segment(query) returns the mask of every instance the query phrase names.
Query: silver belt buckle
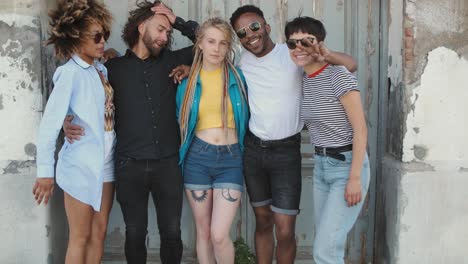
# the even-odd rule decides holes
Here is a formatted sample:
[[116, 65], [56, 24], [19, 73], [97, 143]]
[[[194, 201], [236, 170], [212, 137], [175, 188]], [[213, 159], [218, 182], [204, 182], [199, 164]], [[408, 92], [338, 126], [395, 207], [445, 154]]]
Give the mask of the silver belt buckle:
[[322, 148], [322, 152], [323, 156], [326, 156], [326, 148], [324, 148], [326, 147]]

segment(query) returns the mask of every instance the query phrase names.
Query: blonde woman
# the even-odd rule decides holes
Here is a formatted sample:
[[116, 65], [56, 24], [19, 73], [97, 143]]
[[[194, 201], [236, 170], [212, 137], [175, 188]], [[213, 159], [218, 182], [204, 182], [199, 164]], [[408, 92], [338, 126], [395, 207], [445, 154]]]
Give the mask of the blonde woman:
[[73, 122], [86, 129], [87, 133], [73, 145], [66, 141], [59, 153], [55, 176], [57, 183], [64, 192], [64, 201], [69, 227], [69, 239], [65, 263], [101, 263], [109, 213], [112, 206], [114, 187], [114, 173], [113, 157], [115, 141], [115, 134], [113, 128], [113, 91], [106, 79], [106, 68], [95, 60], [103, 56], [105, 42], [109, 36], [112, 19], [110, 13], [100, 2], [92, 0], [78, 0], [76, 1], [59, 1], [57, 8], [50, 13], [51, 33], [47, 43], [54, 45], [57, 56], [69, 60], [62, 66], [58, 67], [53, 77], [54, 87], [49, 99], [42, 119], [38, 136], [37, 171], [37, 179], [33, 189], [33, 193], [38, 204], [48, 202], [54, 188], [54, 159], [55, 143], [65, 117], [67, 113], [74, 116]]
[[232, 222], [240, 202], [243, 185], [242, 162], [243, 140], [246, 130], [248, 119], [248, 106], [246, 98], [246, 84], [242, 73], [233, 65], [232, 61], [234, 34], [229, 24], [221, 19], [213, 18], [205, 22], [198, 31], [196, 43], [194, 47], [195, 55], [189, 76], [179, 85], [176, 98], [177, 102], [177, 112], [180, 125], [182, 141], [180, 151], [180, 162], [183, 169], [185, 190], [194, 215], [197, 233], [197, 256], [200, 263], [234, 263], [234, 247], [229, 235]]

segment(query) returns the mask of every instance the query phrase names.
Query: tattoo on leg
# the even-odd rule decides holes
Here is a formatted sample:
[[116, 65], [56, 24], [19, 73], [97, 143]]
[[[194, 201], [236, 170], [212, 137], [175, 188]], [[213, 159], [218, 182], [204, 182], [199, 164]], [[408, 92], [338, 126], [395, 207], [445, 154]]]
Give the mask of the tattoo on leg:
[[195, 202], [202, 202], [206, 200], [208, 195], [207, 189], [206, 191], [205, 189], [201, 195], [197, 195], [194, 190], [191, 190], [191, 194], [193, 199], [194, 199]]
[[239, 199], [237, 198], [233, 198], [230, 193], [230, 189], [222, 189], [222, 191], [221, 192], [224, 199], [230, 202], [235, 202]]

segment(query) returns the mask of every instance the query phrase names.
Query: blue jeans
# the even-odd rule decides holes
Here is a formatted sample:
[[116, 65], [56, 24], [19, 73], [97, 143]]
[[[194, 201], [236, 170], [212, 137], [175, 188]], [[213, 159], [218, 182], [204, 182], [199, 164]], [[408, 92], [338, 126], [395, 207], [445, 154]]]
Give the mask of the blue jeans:
[[314, 210], [314, 219], [316, 227], [316, 234], [314, 242], [313, 255], [316, 264], [335, 264], [344, 263], [344, 259], [345, 245], [348, 232], [351, 230], [359, 215], [369, 186], [370, 176], [370, 170], [368, 157], [366, 153], [362, 167], [361, 176], [362, 190], [361, 188], [362, 196], [361, 202], [354, 206], [348, 207], [344, 197], [345, 189], [348, 182], [352, 158], [352, 151], [342, 153], [347, 160], [343, 161], [331, 157], [315, 155], [314, 182], [313, 188]]

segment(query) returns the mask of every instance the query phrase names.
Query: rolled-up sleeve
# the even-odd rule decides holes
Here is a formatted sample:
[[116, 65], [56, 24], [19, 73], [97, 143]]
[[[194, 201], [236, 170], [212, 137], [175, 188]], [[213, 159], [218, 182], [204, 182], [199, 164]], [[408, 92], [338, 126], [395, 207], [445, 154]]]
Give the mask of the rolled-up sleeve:
[[62, 126], [65, 117], [68, 111], [73, 91], [75, 75], [73, 71], [60, 67], [56, 71], [53, 78], [54, 88], [48, 100], [41, 122], [38, 135], [37, 150], [37, 178], [50, 178], [54, 177], [54, 169], [55, 161], [54, 156], [56, 140]]
[[182, 35], [187, 37], [188, 38], [194, 43], [196, 42], [196, 32], [199, 26], [199, 24], [195, 21], [186, 21], [180, 17], [176, 17], [176, 18], [175, 22], [173, 26], [176, 30], [180, 31]]

